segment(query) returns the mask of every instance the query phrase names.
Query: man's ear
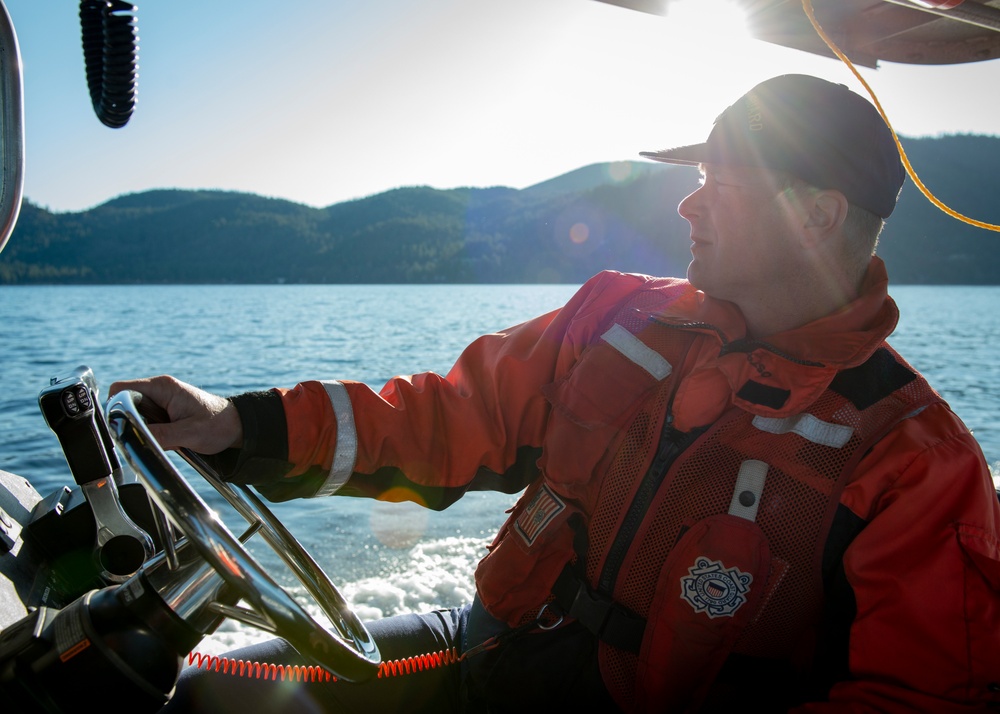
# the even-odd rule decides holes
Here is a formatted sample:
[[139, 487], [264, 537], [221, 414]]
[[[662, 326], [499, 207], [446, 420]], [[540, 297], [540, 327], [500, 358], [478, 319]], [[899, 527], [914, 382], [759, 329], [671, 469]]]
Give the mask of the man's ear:
[[826, 232], [840, 228], [846, 218], [848, 207], [848, 202], [845, 196], [841, 192], [831, 189], [817, 190], [812, 197], [806, 224], [806, 228], [812, 228]]

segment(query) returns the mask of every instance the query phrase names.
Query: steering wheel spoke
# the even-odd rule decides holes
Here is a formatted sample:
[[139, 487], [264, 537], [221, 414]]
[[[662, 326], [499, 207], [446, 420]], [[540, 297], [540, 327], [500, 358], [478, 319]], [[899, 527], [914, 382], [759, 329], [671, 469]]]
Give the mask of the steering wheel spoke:
[[216, 614], [226, 618], [235, 620], [269, 633], [278, 634], [278, 627], [274, 621], [249, 608], [236, 606], [232, 606], [217, 602], [213, 602], [209, 604], [208, 609]]

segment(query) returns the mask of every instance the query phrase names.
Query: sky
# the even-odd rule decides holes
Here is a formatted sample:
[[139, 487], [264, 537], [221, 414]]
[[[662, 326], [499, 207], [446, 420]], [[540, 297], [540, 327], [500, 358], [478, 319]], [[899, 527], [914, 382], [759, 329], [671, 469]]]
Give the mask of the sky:
[[[33, 203], [56, 212], [82, 211], [121, 195], [159, 188], [216, 189], [248, 192], [321, 207], [404, 186], [424, 185], [440, 188], [502, 186], [523, 188], [593, 163], [640, 159], [638, 152], [705, 140], [715, 116], [754, 84], [779, 73], [802, 72], [841, 82], [864, 94], [865, 89], [843, 63], [750, 39], [738, 32], [737, 14], [725, 8], [725, 0], [674, 0], [664, 18], [590, 0], [299, 0], [291, 4], [248, 0], [135, 0], [139, 41], [138, 105], [127, 126], [107, 128], [94, 115], [86, 85], [76, 0], [3, 0], [19, 38], [24, 82], [26, 162], [24, 196]], [[877, 70], [860, 68], [900, 136], [931, 136], [955, 133], [1000, 134], [1000, 59], [960, 66], [918, 67], [884, 62]]]

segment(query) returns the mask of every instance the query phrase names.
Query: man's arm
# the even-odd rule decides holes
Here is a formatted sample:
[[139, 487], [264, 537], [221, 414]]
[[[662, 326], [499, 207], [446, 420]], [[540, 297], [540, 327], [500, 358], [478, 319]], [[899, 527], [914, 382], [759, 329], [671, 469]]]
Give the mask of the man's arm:
[[867, 523], [844, 554], [844, 571], [855, 600], [856, 611], [849, 635], [848, 664], [851, 680], [833, 685], [829, 704], [807, 705], [802, 711], [846, 710], [951, 712], [982, 711], [986, 704], [1000, 701], [994, 689], [1000, 678], [1000, 510], [992, 478], [981, 451], [971, 434], [945, 404], [937, 404], [900, 424], [867, 455], [859, 470], [860, 477], [849, 483], [841, 502]]

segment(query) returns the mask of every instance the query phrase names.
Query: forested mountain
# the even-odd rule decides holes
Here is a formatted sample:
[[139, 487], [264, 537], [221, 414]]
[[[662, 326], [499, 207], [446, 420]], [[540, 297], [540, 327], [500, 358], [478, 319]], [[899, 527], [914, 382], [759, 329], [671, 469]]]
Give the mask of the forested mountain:
[[[500, 188], [439, 190], [426, 187], [406, 187], [320, 209], [254, 195], [220, 191], [157, 190], [122, 196], [85, 212], [54, 213], [25, 201], [13, 237], [0, 257], [0, 284], [219, 283], [579, 283], [603, 268], [667, 275], [683, 275], [690, 258], [687, 223], [676, 214], [677, 203], [696, 186], [696, 171], [644, 161], [592, 165], [525, 189]], [[908, 177], [899, 203], [878, 247], [895, 283], [958, 284], [1000, 284], [1000, 234], [965, 224], [933, 205]], [[958, 136], [901, 140], [919, 179], [944, 205], [968, 217], [991, 224], [1000, 224], [1000, 137]]]

